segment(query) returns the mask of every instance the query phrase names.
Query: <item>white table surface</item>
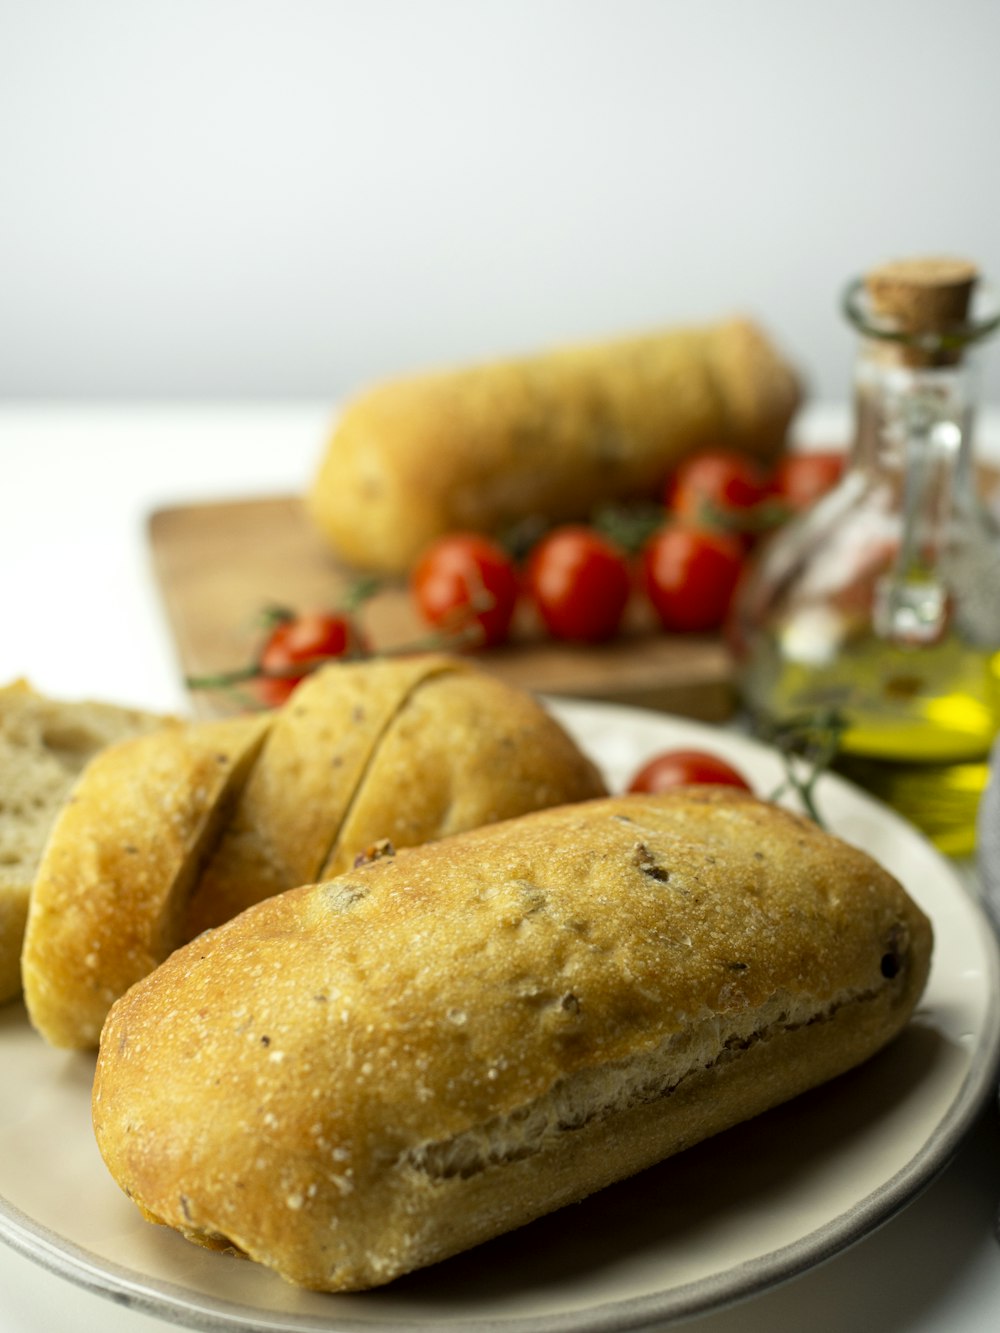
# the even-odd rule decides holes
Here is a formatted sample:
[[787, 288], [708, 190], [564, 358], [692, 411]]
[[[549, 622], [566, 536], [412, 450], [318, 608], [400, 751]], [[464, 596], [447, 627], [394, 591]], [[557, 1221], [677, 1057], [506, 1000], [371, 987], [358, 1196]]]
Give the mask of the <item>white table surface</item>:
[[[186, 702], [166, 622], [149, 569], [144, 523], [151, 509], [175, 502], [292, 492], [303, 487], [318, 461], [333, 412], [329, 403], [207, 405], [203, 406], [0, 405], [0, 682], [24, 675], [45, 692], [68, 697], [102, 697], [154, 708], [184, 710]], [[875, 1327], [882, 1333], [988, 1333], [1000, 1328], [1000, 1248], [994, 1230], [1000, 1191], [1000, 1119], [990, 1106], [949, 1167], [916, 1201], [874, 1234], [828, 1263], [772, 1291], [683, 1325], [695, 1333], [853, 1333]], [[77, 1288], [0, 1243], [0, 1333], [153, 1333], [166, 1324]], [[845, 411], [815, 410], [802, 426], [805, 437], [842, 439]], [[1000, 421], [988, 415], [980, 436], [980, 453], [1000, 459]]]

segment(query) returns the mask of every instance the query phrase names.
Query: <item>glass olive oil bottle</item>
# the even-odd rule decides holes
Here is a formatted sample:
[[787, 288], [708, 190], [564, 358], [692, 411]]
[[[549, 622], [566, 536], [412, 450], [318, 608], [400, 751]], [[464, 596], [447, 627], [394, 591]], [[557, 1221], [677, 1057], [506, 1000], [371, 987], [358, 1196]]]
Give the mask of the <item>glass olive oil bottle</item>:
[[961, 260], [908, 260], [884, 266], [850, 285], [843, 300], [846, 315], [861, 337], [855, 377], [855, 437], [849, 465], [839, 486], [765, 545], [737, 597], [730, 629], [747, 709], [762, 727], [834, 710], [844, 725], [837, 768], [909, 817], [948, 855], [966, 855], [974, 850], [976, 816], [992, 741], [1000, 731], [1000, 535], [979, 502], [971, 452], [975, 397], [974, 350], [1000, 323], [1000, 308], [979, 288], [975, 268]]

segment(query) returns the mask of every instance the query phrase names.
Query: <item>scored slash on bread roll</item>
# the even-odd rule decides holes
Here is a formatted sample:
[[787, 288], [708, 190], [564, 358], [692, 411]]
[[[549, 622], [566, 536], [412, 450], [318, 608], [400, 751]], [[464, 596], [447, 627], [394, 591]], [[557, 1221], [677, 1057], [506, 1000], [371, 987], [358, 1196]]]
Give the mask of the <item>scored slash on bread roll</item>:
[[464, 670], [462, 663], [445, 655], [425, 654], [406, 659], [384, 659], [318, 672], [304, 681], [277, 716], [270, 737], [217, 848], [197, 884], [187, 910], [184, 936], [189, 938], [277, 892], [318, 878], [358, 785], [383, 734], [411, 691], [430, 675]]
[[107, 746], [162, 726], [166, 719], [159, 714], [94, 700], [55, 700], [40, 693], [23, 679], [0, 688], [0, 1003], [13, 999], [21, 993], [20, 958], [31, 890], [50, 830], [79, 774], [92, 757]]
[[582, 758], [574, 741], [528, 694], [493, 677], [469, 672], [431, 675], [410, 692], [387, 729], [354, 796], [336, 840], [321, 870], [325, 878], [352, 867], [365, 850], [385, 838], [396, 847], [416, 845], [533, 810], [606, 794], [603, 782], [593, 765]]
[[283, 708], [273, 713], [209, 723], [176, 724], [161, 735], [108, 751], [88, 766], [52, 832], [32, 894], [23, 962], [28, 1013], [36, 1028], [55, 1046], [94, 1047], [111, 1002], [185, 941], [267, 897], [318, 878], [337, 844], [354, 858], [372, 841], [388, 840], [396, 845], [541, 806], [606, 794], [597, 768], [539, 702], [458, 658], [429, 655], [330, 665], [303, 681]]
[[586, 519], [601, 504], [659, 497], [669, 472], [688, 454], [708, 446], [737, 448], [766, 462], [777, 456], [801, 396], [797, 376], [753, 322], [736, 320], [558, 349], [536, 356], [387, 381], [348, 401], [335, 426], [307, 498], [307, 509], [321, 535], [348, 563], [387, 572], [405, 572], [433, 539], [450, 530], [470, 529], [496, 534], [526, 519]]
[[188, 726], [178, 722], [104, 750], [90, 762], [55, 822], [32, 890], [22, 960], [25, 1003], [32, 1023], [53, 1044], [74, 1047], [95, 1045], [111, 1002], [160, 963], [180, 941], [180, 924], [191, 888], [267, 733], [270, 717], [259, 715]]
[[146, 1215], [209, 1247], [236, 1249], [306, 1288], [347, 1291], [384, 1283], [561, 1207], [837, 1075], [872, 1055], [906, 1025], [927, 980], [932, 942], [930, 923], [893, 877], [869, 857], [800, 818], [733, 789], [705, 788], [586, 802], [526, 816], [368, 862], [331, 881], [282, 894], [188, 944], [113, 1007], [103, 1034], [92, 1098], [96, 1140], [114, 1179]]

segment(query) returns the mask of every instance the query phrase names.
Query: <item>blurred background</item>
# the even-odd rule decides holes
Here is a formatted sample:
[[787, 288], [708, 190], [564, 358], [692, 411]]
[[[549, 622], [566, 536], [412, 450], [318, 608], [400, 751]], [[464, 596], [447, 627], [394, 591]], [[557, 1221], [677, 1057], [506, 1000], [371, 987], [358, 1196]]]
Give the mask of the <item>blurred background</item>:
[[[907, 253], [960, 252], [1000, 275], [1000, 5], [991, 0], [844, 0], [823, 6], [794, 0], [372, 0], [0, 0], [0, 397], [9, 400], [340, 399], [365, 383], [391, 374], [742, 311], [756, 315], [800, 367], [815, 398], [844, 399], [855, 344], [837, 309], [844, 280], [873, 263]], [[1000, 402], [1000, 357], [987, 355], [983, 398]]]

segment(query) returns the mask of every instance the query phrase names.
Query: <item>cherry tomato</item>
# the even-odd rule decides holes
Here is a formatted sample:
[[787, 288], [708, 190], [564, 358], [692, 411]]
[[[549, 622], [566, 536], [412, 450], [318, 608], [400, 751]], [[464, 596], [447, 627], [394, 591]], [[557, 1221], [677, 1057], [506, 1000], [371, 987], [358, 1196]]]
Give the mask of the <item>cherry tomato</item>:
[[679, 518], [694, 524], [730, 531], [753, 531], [753, 512], [768, 496], [768, 480], [765, 470], [753, 460], [732, 450], [716, 449], [692, 455], [681, 463], [668, 484], [665, 500], [668, 508]]
[[709, 632], [719, 628], [725, 620], [745, 559], [744, 549], [738, 538], [724, 533], [679, 524], [661, 528], [646, 542], [641, 555], [641, 576], [646, 595], [665, 629], [678, 632]]
[[800, 511], [810, 506], [837, 483], [843, 475], [847, 459], [843, 452], [830, 450], [787, 455], [777, 466], [771, 480], [771, 493], [793, 511]]
[[283, 704], [304, 676], [324, 661], [357, 655], [364, 645], [351, 616], [338, 613], [312, 612], [282, 617], [271, 631], [259, 656], [258, 664], [263, 672], [280, 674], [258, 676], [253, 681], [254, 693], [260, 701], [270, 708]]
[[750, 784], [739, 771], [717, 756], [706, 752], [688, 749], [660, 752], [646, 762], [634, 775], [627, 789], [631, 792], [655, 793], [676, 787], [698, 784], [728, 785], [752, 790]]
[[492, 647], [503, 643], [508, 636], [519, 592], [519, 578], [513, 561], [499, 544], [478, 533], [458, 532], [443, 536], [431, 544], [420, 557], [411, 574], [411, 592], [420, 614], [427, 623], [450, 634], [470, 636], [470, 647]]
[[627, 558], [617, 545], [590, 527], [571, 524], [555, 529], [540, 541], [532, 551], [527, 568], [527, 584], [530, 595], [548, 632], [556, 639], [596, 642], [613, 637], [620, 625], [631, 590], [631, 575]]

